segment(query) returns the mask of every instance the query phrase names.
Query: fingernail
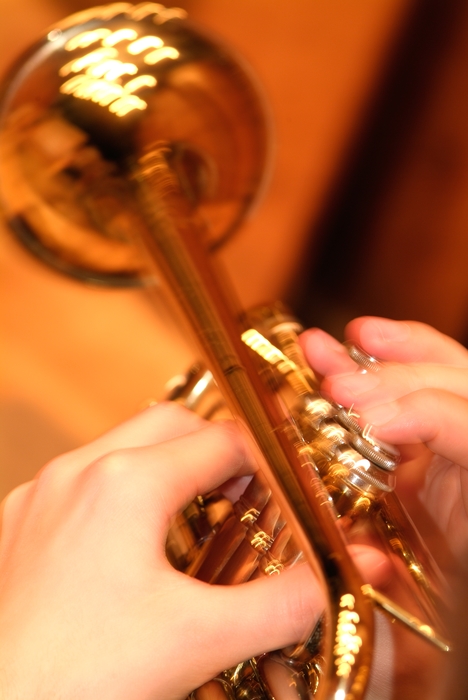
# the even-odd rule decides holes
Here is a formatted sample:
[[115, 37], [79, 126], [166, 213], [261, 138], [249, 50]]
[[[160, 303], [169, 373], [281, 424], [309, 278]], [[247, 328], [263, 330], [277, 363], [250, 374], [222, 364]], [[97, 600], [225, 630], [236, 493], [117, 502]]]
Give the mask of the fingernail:
[[400, 322], [382, 319], [378, 321], [372, 321], [372, 323], [377, 329], [381, 338], [385, 342], [403, 342], [408, 340], [410, 336], [410, 329], [409, 325], [403, 322]]
[[374, 425], [378, 427], [388, 423], [398, 414], [398, 407], [393, 401], [392, 403], [384, 404], [368, 409], [364, 413], [364, 417], [369, 425], [369, 429], [370, 431]]

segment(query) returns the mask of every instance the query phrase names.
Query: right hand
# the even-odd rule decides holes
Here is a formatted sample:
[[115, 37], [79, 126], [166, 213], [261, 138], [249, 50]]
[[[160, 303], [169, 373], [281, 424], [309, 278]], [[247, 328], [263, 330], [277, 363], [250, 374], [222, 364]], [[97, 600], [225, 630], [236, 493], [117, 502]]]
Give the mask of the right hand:
[[464, 678], [468, 619], [465, 603], [468, 569], [468, 351], [457, 342], [425, 324], [414, 322], [400, 322], [376, 317], [364, 317], [352, 321], [345, 329], [345, 339], [360, 346], [368, 353], [384, 361], [382, 368], [376, 373], [363, 374], [342, 345], [321, 330], [313, 329], [304, 334], [301, 341], [310, 364], [322, 379], [321, 389], [325, 396], [359, 413], [361, 426], [370, 425], [373, 436], [399, 447], [403, 459], [397, 470], [397, 490], [449, 580], [451, 595], [447, 603], [453, 610], [453, 619], [449, 623], [454, 643], [454, 650], [445, 682], [451, 683], [451, 690], [441, 689], [440, 654], [431, 654], [427, 644], [418, 642], [410, 635], [400, 632], [395, 643], [396, 655], [395, 677], [399, 683], [399, 697], [411, 700], [415, 697], [458, 697], [459, 688], [453, 680], [459, 671]]

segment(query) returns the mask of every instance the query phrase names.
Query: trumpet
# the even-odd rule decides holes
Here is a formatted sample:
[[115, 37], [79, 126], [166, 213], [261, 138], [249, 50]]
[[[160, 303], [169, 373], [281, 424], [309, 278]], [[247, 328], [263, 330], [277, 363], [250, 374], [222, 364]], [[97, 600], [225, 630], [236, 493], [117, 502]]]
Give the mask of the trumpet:
[[[191, 23], [183, 10], [148, 2], [137, 5], [121, 2], [85, 10], [55, 25], [14, 67], [7, 78], [0, 103], [0, 195], [7, 220], [18, 239], [47, 264], [82, 281], [123, 286], [152, 285], [156, 274], [161, 275], [196, 337], [209, 369], [196, 368], [172, 390], [171, 398], [193, 408], [209, 403], [202, 411], [210, 417], [224, 401], [250, 439], [261, 470], [233, 508], [220, 506], [220, 494], [202, 494], [180, 517], [169, 536], [168, 553], [175, 565], [190, 574], [217, 584], [237, 583], [259, 575], [277, 575], [300, 559], [308, 560], [321, 580], [328, 599], [327, 613], [308, 640], [298, 640], [298, 646], [248, 660], [192, 693], [192, 700], [289, 697], [293, 685], [295, 697], [357, 700], [364, 696], [372, 664], [374, 615], [376, 606], [443, 651], [449, 650], [440, 619], [439, 574], [393, 490], [399, 453], [362, 432], [351, 410], [325, 402], [296, 342], [301, 327], [280, 304], [242, 312], [212, 262], [211, 252], [239, 225], [261, 186], [269, 154], [266, 110], [249, 70], [223, 46]], [[409, 612], [362, 580], [348, 552], [346, 535], [364, 521], [376, 530], [393, 554], [404, 563], [409, 585], [415, 590], [424, 620]], [[351, 356], [367, 371], [378, 371], [378, 362], [355, 347]]]

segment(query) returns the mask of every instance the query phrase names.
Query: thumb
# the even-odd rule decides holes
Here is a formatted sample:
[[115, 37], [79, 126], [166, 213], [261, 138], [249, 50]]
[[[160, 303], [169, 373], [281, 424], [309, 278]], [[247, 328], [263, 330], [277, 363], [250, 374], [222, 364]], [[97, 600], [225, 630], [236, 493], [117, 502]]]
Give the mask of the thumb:
[[[149, 614], [149, 636], [152, 640], [142, 658], [140, 645], [138, 662], [143, 669], [141, 678], [149, 678], [160, 691], [163, 678], [164, 698], [186, 698], [194, 688], [199, 688], [225, 670], [262, 653], [286, 646], [307, 638], [323, 610], [323, 597], [309, 565], [301, 564], [283, 572], [280, 576], [274, 575], [235, 585], [211, 585], [169, 569], [159, 573], [162, 594], [150, 598], [150, 603], [156, 603], [156, 618]], [[161, 653], [161, 633], [164, 638], [164, 645]], [[165, 616], [167, 612], [170, 616], [170, 625]]]
[[204, 586], [205, 599], [199, 609], [206, 606], [204, 617], [204, 639], [198, 642], [199, 657], [206, 659], [205, 655], [210, 654], [213, 667], [213, 675], [251, 657], [306, 640], [311, 633], [324, 608], [325, 598], [316, 578], [307, 564], [300, 564], [277, 575], [257, 579], [236, 586]]
[[308, 564], [300, 564], [278, 576], [264, 577], [234, 586], [216, 586], [192, 580], [190, 584], [197, 588], [197, 605], [191, 605], [186, 611], [183, 642], [185, 648], [181, 650], [185, 659], [189, 660], [190, 668], [186, 668], [187, 677], [191, 677], [191, 688], [198, 687], [220, 673], [254, 656], [306, 640], [312, 631], [323, 610], [325, 598]]
[[[202, 641], [205, 650], [200, 649], [200, 654], [209, 653], [216, 668], [213, 675], [250, 657], [305, 641], [311, 634], [326, 605], [326, 597], [319, 582], [308, 564], [301, 564], [284, 571], [279, 575], [264, 577], [236, 586], [204, 586], [204, 621], [205, 637]], [[365, 581], [375, 585], [381, 585], [390, 575], [390, 565], [385, 555], [371, 547], [360, 545], [350, 547], [350, 552]], [[225, 642], [227, 636], [229, 643]]]

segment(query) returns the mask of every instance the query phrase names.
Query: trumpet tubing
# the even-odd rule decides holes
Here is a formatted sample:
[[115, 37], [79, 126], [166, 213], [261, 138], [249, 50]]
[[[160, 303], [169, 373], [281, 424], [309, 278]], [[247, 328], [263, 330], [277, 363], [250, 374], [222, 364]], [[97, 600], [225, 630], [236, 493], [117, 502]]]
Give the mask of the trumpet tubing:
[[[116, 3], [83, 11], [56, 25], [23, 57], [7, 78], [0, 106], [0, 195], [7, 220], [17, 238], [48, 265], [84, 281], [112, 285], [152, 285], [154, 265], [162, 273], [197, 336], [211, 370], [195, 369], [172, 389], [171, 398], [211, 418], [224, 401], [250, 435], [261, 470], [233, 508], [218, 494], [203, 494], [180, 515], [169, 534], [168, 553], [175, 566], [203, 580], [220, 584], [238, 583], [260, 575], [277, 575], [300, 559], [308, 560], [321, 577], [328, 599], [327, 613], [308, 640], [298, 640], [298, 646], [249, 659], [193, 692], [191, 700], [289, 698], [292, 685], [297, 698], [319, 697], [356, 700], [364, 695], [371, 665], [375, 605], [444, 650], [449, 647], [433, 626], [438, 599], [432, 585], [432, 564], [393, 493], [398, 452], [363, 433], [352, 412], [324, 400], [296, 342], [300, 326], [279, 304], [242, 314], [220, 280], [209, 254], [241, 221], [262, 183], [268, 155], [268, 127], [263, 104], [249, 71], [224, 47], [190, 23], [184, 11], [152, 3]], [[409, 582], [430, 618], [422, 622], [364, 582], [348, 553], [346, 536], [363, 523], [374, 528], [407, 568]], [[353, 348], [353, 358], [369, 372], [379, 368], [376, 360]]]

